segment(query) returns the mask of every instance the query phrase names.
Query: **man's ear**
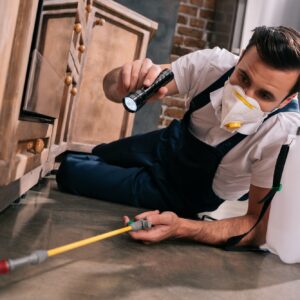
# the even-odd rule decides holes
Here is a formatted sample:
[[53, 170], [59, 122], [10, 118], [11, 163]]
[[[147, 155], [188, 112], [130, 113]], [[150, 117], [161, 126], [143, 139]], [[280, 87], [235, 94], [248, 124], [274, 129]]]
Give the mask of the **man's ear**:
[[296, 98], [297, 94], [298, 93], [295, 93], [289, 96], [281, 102], [278, 108], [280, 109], [287, 105], [289, 103], [295, 98]]

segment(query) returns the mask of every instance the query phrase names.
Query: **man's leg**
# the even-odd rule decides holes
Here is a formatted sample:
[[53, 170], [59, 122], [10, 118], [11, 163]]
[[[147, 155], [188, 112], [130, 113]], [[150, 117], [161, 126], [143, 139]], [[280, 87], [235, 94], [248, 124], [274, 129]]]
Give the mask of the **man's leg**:
[[125, 167], [140, 167], [151, 166], [157, 157], [157, 146], [161, 135], [164, 129], [158, 130], [148, 133], [121, 139], [107, 144], [101, 144], [97, 146], [92, 150], [92, 154], [100, 157], [104, 161], [110, 164]]
[[61, 164], [57, 176], [57, 181], [58, 185], [61, 190], [75, 194], [128, 205], [153, 209], [167, 210], [168, 208], [160, 192], [150, 176], [143, 168], [134, 167], [128, 168], [110, 165], [103, 161], [98, 157], [93, 155], [73, 154], [66, 157]]

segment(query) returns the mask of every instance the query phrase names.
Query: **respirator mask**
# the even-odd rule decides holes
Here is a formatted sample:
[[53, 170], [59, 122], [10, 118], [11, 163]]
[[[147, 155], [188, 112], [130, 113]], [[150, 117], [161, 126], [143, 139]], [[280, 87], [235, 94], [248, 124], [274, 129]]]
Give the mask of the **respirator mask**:
[[248, 135], [256, 132], [259, 127], [262, 123], [264, 119], [268, 116], [269, 112], [263, 112], [260, 108], [259, 103], [254, 99], [246, 95], [242, 88], [236, 85], [230, 85], [229, 80], [225, 83], [224, 87], [222, 99], [221, 116], [221, 123], [220, 127], [224, 129], [233, 133], [237, 131], [240, 133]]

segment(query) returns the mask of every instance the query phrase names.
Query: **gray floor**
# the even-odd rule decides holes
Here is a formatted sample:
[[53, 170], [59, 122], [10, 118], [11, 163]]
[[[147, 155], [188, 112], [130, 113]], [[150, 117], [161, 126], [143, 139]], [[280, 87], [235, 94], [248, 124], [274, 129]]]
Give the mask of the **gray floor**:
[[[285, 265], [274, 254], [234, 253], [200, 245], [191, 242], [176, 240], [168, 241], [153, 245], [146, 245], [132, 240], [125, 234], [64, 254], [59, 255], [38, 266], [28, 266], [0, 278], [0, 299], [11, 300], [42, 299], [128, 299], [132, 300], [141, 299], [258, 299], [300, 299], [300, 265]], [[16, 257], [28, 254], [37, 249], [48, 249], [124, 226], [121, 219], [124, 214], [133, 216], [141, 210], [119, 205], [114, 205], [92, 199], [64, 194], [57, 191], [54, 180], [50, 178], [42, 189], [36, 188], [28, 193], [26, 198], [18, 205], [11, 206], [0, 215], [0, 258]]]

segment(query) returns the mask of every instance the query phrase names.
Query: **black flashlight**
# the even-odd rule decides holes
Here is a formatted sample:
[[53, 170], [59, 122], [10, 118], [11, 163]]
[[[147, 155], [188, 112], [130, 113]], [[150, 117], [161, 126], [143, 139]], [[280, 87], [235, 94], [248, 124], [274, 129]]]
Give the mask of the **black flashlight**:
[[144, 87], [134, 92], [123, 98], [123, 104], [126, 110], [133, 113], [138, 111], [146, 102], [148, 98], [158, 91], [158, 89], [165, 85], [169, 82], [174, 78], [174, 76], [173, 72], [169, 69], [164, 69], [158, 76], [153, 83], [153, 84], [148, 87]]

